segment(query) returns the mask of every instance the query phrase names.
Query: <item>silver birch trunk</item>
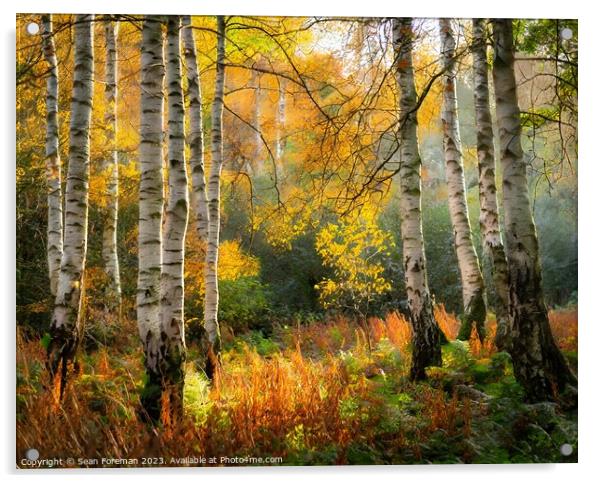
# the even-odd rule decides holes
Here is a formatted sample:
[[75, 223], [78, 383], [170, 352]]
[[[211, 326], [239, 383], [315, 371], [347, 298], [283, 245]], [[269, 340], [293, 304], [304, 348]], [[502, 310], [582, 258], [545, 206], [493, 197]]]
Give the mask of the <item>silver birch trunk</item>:
[[412, 380], [424, 379], [426, 375], [425, 370], [428, 366], [441, 364], [441, 354], [439, 329], [433, 315], [432, 301], [429, 293], [422, 227], [421, 200], [421, 171], [422, 163], [418, 146], [417, 131], [417, 99], [412, 58], [413, 42], [412, 19], [408, 18], [393, 19], [394, 46], [396, 61], [396, 78], [399, 91], [400, 141], [401, 219], [405, 281], [412, 328], [412, 364], [410, 376]]
[[446, 178], [449, 208], [454, 234], [455, 248], [461, 275], [464, 314], [458, 338], [464, 340], [470, 337], [473, 325], [475, 325], [480, 339], [484, 340], [486, 311], [484, 296], [484, 282], [472, 238], [467, 206], [462, 149], [459, 130], [456, 90], [456, 75], [455, 44], [454, 33], [449, 19], [440, 19], [441, 50], [445, 72], [443, 79], [443, 94], [442, 121]]
[[279, 91], [277, 111], [276, 134], [276, 160], [275, 158], [277, 174], [281, 173], [283, 169], [283, 157], [286, 140], [284, 134], [286, 122], [286, 81], [283, 79], [279, 79]]
[[495, 340], [498, 349], [503, 350], [507, 338], [508, 300], [508, 268], [499, 223], [499, 213], [497, 200], [496, 175], [492, 121], [489, 100], [489, 82], [487, 56], [486, 27], [484, 19], [473, 19], [473, 37], [472, 44], [475, 112], [479, 178], [480, 226], [484, 254], [490, 261], [492, 279], [496, 296], [495, 305], [497, 324], [497, 328]]
[[[508, 350], [511, 354], [516, 379], [524, 387], [528, 401], [556, 400], [568, 386], [576, 388], [577, 380], [554, 341], [549, 324], [548, 313], [543, 297], [538, 241], [530, 203], [527, 175], [527, 166], [522, 152], [520, 111], [516, 91], [512, 19], [493, 20], [495, 55], [493, 69], [493, 75], [496, 103], [496, 114], [499, 131], [503, 187], [504, 224], [509, 273], [509, 317], [510, 339]], [[576, 404], [575, 391], [566, 391], [567, 403]]]
[[202, 100], [197, 58], [195, 39], [190, 16], [183, 16], [182, 20], [183, 28], [182, 32], [187, 75], [189, 104], [189, 120], [190, 130], [189, 134], [191, 175], [192, 181], [192, 206], [195, 214], [196, 228], [199, 237], [206, 242], [208, 234], [209, 214], [206, 183], [204, 157], [204, 141], [202, 117]]
[[[89, 138], [92, 108], [94, 72], [92, 15], [75, 15], [73, 87], [71, 109], [69, 148], [69, 161], [65, 197], [65, 220], [63, 250], [54, 308], [50, 329], [51, 340], [48, 347], [48, 366], [52, 379], [60, 385], [61, 396], [67, 379], [68, 367], [75, 356], [83, 334], [83, 322], [82, 305], [86, 254], [87, 250], [90, 142]], [[61, 369], [60, 381], [56, 380], [59, 368]]]
[[61, 173], [61, 166], [59, 148], [58, 103], [58, 69], [55, 45], [53, 36], [52, 15], [43, 15], [42, 20], [42, 34], [44, 55], [49, 69], [46, 81], [46, 141], [45, 146], [47, 190], [47, 261], [51, 295], [56, 297], [63, 247], [63, 223]]
[[116, 126], [117, 78], [117, 37], [119, 24], [109, 18], [105, 24], [106, 57], [105, 70], [105, 94], [106, 108], [104, 120], [109, 154], [102, 164], [102, 171], [107, 180], [104, 206], [101, 214], [103, 221], [103, 235], [102, 254], [106, 272], [109, 280], [106, 296], [107, 307], [111, 310], [116, 310], [120, 315], [121, 297], [121, 288], [117, 247], [118, 199], [119, 182], [118, 167], [118, 155], [116, 147]]
[[253, 132], [254, 148], [253, 158], [251, 164], [251, 172], [260, 173], [263, 167], [263, 161], [262, 156], [264, 151], [263, 148], [263, 143], [261, 135], [261, 121], [260, 112], [262, 96], [261, 85], [261, 73], [253, 69], [252, 74], [252, 82], [254, 93], [253, 120], [254, 134]]
[[160, 349], [162, 360], [163, 389], [169, 391], [170, 409], [175, 414], [181, 413], [184, 382], [184, 363], [186, 354], [184, 324], [184, 257], [189, 205], [187, 172], [185, 158], [184, 105], [182, 86], [180, 47], [180, 16], [170, 16], [167, 23], [167, 85], [168, 107], [168, 147], [169, 191], [163, 236], [163, 253], [161, 283], [161, 318]]
[[147, 379], [146, 387], [142, 397], [142, 403], [149, 417], [154, 420], [158, 419], [160, 412], [161, 382], [160, 371], [160, 354], [158, 348], [160, 328], [160, 284], [162, 264], [162, 248], [163, 188], [163, 111], [164, 99], [163, 88], [165, 72], [163, 49], [162, 18], [158, 16], [145, 16], [142, 29], [141, 86], [141, 99], [139, 163], [140, 167], [138, 252], [139, 261], [137, 295], [137, 315], [139, 334], [144, 348]]
[[209, 210], [210, 217], [206, 258], [205, 263], [205, 289], [204, 324], [210, 344], [210, 350], [208, 355], [207, 370], [208, 375], [212, 378], [221, 349], [221, 341], [218, 317], [219, 290], [218, 281], [218, 256], [220, 232], [220, 180], [223, 162], [223, 141], [222, 137], [223, 121], [223, 102], [225, 75], [225, 20], [223, 16], [217, 16], [217, 66], [214, 101], [212, 107], [211, 146], [212, 160], [208, 188]]

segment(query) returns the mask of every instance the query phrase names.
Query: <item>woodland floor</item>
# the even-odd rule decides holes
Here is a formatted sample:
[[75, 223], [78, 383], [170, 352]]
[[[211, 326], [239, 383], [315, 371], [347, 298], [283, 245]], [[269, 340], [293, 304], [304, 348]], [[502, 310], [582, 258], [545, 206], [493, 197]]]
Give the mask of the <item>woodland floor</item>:
[[[45, 340], [17, 333], [17, 463], [28, 448], [37, 448], [41, 458], [75, 458], [68, 466], [103, 466], [101, 458], [139, 458], [158, 457], [149, 463], [176, 466], [196, 465], [195, 461], [175, 460], [171, 458], [217, 458], [215, 465], [225, 464], [221, 457], [281, 457], [283, 465], [577, 462], [577, 412], [565, 412], [556, 403], [524, 404], [521, 387], [515, 382], [508, 354], [496, 352], [490, 339], [495, 330], [495, 320], [488, 320], [488, 337], [482, 345], [474, 336], [469, 342], [452, 342], [443, 347], [443, 367], [430, 369], [428, 382], [412, 383], [407, 378], [410, 363], [409, 328], [404, 318], [392, 313], [385, 320], [373, 319], [370, 323], [371, 351], [363, 331], [343, 318], [308, 326], [277, 326], [268, 339], [259, 331], [237, 336], [224, 332], [223, 370], [212, 386], [195, 364], [195, 341], [189, 341], [189, 360], [186, 364], [185, 419], [175, 424], [165, 414], [160, 428], [151, 428], [138, 417], [139, 395], [144, 379], [142, 356], [134, 320], [124, 320], [120, 327], [89, 328], [86, 335], [86, 347], [79, 359], [79, 372], [67, 389], [63, 405], [59, 408], [51, 391], [46, 390], [47, 375], [44, 368]], [[575, 307], [551, 312], [551, 322], [555, 338], [576, 372], [577, 366], [577, 311]], [[459, 322], [438, 306], [435, 316], [448, 337], [454, 338]], [[563, 457], [559, 448], [566, 443], [572, 445], [573, 454]], [[241, 463], [261, 464], [252, 458]], [[77, 457], [92, 460], [78, 464]], [[129, 335], [117, 340], [116, 333]]]

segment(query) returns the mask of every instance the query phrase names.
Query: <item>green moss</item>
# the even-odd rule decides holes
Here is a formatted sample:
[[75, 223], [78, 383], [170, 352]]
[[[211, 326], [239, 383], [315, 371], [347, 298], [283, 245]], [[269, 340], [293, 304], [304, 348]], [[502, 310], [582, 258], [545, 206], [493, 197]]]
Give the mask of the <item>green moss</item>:
[[486, 336], [484, 323], [487, 315], [485, 302], [483, 292], [479, 291], [471, 300], [467, 309], [461, 318], [462, 323], [457, 338], [460, 340], [468, 340], [471, 336], [473, 325], [476, 326], [477, 332], [482, 341]]

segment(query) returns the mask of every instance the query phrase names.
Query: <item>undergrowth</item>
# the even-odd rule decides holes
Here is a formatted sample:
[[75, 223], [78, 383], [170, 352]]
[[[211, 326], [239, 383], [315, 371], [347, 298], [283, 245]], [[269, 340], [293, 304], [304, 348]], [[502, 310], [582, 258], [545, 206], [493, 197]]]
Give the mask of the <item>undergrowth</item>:
[[[368, 321], [369, 334], [341, 316], [326, 323], [276, 327], [269, 338], [259, 331], [225, 338], [222, 369], [214, 383], [210, 384], [196, 362], [194, 346], [190, 348], [184, 389], [185, 419], [169, 426], [152, 427], [139, 419], [139, 396], [143, 379], [142, 354], [136, 337], [135, 322], [124, 317], [122, 334], [131, 334], [110, 348], [100, 344], [80, 357], [79, 371], [67, 388], [62, 405], [57, 405], [53, 394], [47, 390], [43, 340], [17, 335], [17, 460], [21, 459], [28, 448], [37, 448], [42, 458], [137, 458], [154, 456], [164, 458], [164, 464], [187, 464], [170, 459], [189, 456], [222, 457], [281, 457], [285, 465], [352, 464], [484, 463], [577, 461], [576, 414], [565, 414], [553, 403], [525, 405], [521, 389], [514, 379], [508, 354], [494, 351], [495, 320], [487, 319], [487, 338], [481, 344], [475, 334], [468, 342], [454, 341], [460, 322], [438, 305], [434, 315], [451, 343], [443, 347], [443, 367], [429, 369], [429, 382], [413, 383], [407, 379], [410, 361], [411, 333], [407, 321], [397, 313]], [[573, 310], [551, 312], [551, 325], [558, 343], [574, 366], [577, 360], [577, 312]], [[563, 456], [558, 449], [567, 442], [575, 449], [571, 456]]]

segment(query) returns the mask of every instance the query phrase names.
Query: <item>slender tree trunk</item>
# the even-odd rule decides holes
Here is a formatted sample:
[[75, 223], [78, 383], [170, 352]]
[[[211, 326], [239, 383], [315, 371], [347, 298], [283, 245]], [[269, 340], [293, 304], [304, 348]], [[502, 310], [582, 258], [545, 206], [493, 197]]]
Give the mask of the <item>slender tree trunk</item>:
[[47, 198], [48, 209], [47, 216], [47, 256], [51, 295], [56, 297], [63, 247], [63, 219], [61, 181], [61, 166], [59, 150], [58, 97], [58, 70], [51, 15], [43, 15], [42, 20], [42, 34], [44, 53], [49, 69], [46, 85], [47, 89], [46, 96], [46, 144], [45, 148], [46, 160]]
[[464, 341], [470, 337], [473, 325], [475, 323], [480, 340], [484, 340], [486, 311], [484, 296], [484, 283], [478, 260], [471, 235], [471, 228], [468, 215], [462, 151], [457, 110], [456, 82], [455, 40], [450, 20], [440, 18], [441, 48], [445, 72], [443, 90], [444, 103], [442, 111], [442, 121], [449, 209], [454, 233], [455, 247], [461, 274], [464, 314], [458, 338]]
[[418, 147], [417, 132], [417, 103], [412, 56], [413, 42], [412, 19], [408, 18], [393, 19], [394, 45], [396, 60], [396, 75], [400, 96], [399, 106], [400, 110], [400, 133], [401, 147], [400, 151], [401, 207], [403, 251], [406, 288], [412, 328], [412, 364], [410, 376], [412, 380], [425, 379], [425, 367], [442, 364], [439, 330], [433, 315], [432, 301], [429, 293], [422, 227], [421, 200], [421, 171], [422, 163]]
[[484, 19], [473, 19], [473, 42], [472, 46], [473, 58], [474, 93], [478, 163], [479, 175], [480, 225], [484, 255], [489, 258], [496, 297], [495, 304], [497, 323], [497, 330], [495, 340], [498, 349], [503, 350], [507, 339], [508, 317], [508, 268], [499, 225], [499, 213], [497, 201], [497, 191], [495, 179], [495, 164], [492, 120], [489, 102], [489, 85], [487, 55], [486, 28]]
[[253, 135], [254, 143], [254, 152], [251, 164], [252, 172], [259, 173], [263, 167], [263, 161], [262, 156], [264, 151], [263, 147], [263, 143], [261, 135], [261, 115], [260, 117], [261, 109], [262, 96], [261, 83], [261, 73], [253, 69], [252, 74], [252, 82], [254, 93], [253, 120], [254, 131]]
[[220, 179], [223, 161], [223, 145], [222, 134], [223, 124], [222, 120], [225, 73], [225, 20], [223, 16], [217, 16], [217, 67], [214, 99], [212, 109], [211, 144], [212, 160], [208, 188], [209, 210], [210, 218], [208, 234], [208, 244], [205, 265], [205, 290], [204, 323], [210, 344], [206, 371], [209, 377], [213, 377], [221, 348], [221, 339], [218, 318], [219, 289], [218, 284], [218, 257], [220, 230]]
[[160, 413], [161, 386], [159, 342], [160, 322], [160, 283], [162, 264], [162, 238], [161, 233], [163, 213], [163, 107], [164, 101], [163, 88], [165, 72], [163, 50], [162, 16], [146, 16], [143, 22], [142, 35], [140, 129], [141, 139], [139, 151], [140, 174], [138, 255], [139, 259], [137, 297], [137, 314], [139, 333], [143, 345], [147, 378], [141, 401], [148, 416], [153, 420], [158, 420]]
[[[87, 246], [90, 144], [89, 140], [92, 106], [94, 73], [93, 50], [93, 15], [76, 15], [75, 20], [73, 92], [71, 106], [69, 161], [65, 198], [65, 221], [64, 244], [54, 309], [50, 329], [51, 340], [48, 347], [48, 368], [53, 381], [59, 384], [61, 396], [67, 379], [68, 367], [74, 358], [82, 338], [84, 321], [82, 311], [85, 265]], [[55, 379], [61, 369], [60, 380]]]
[[[577, 380], [554, 341], [549, 324], [548, 313], [543, 297], [538, 243], [529, 196], [526, 165], [521, 145], [521, 127], [514, 68], [513, 34], [512, 19], [493, 20], [495, 57], [493, 69], [497, 121], [499, 129], [503, 187], [504, 224], [509, 273], [509, 316], [510, 340], [508, 349], [512, 357], [515, 376], [524, 389], [529, 401], [553, 400], [568, 386], [576, 386]], [[570, 399], [574, 403], [572, 391]]]
[[286, 140], [284, 135], [286, 120], [286, 81], [283, 79], [279, 79], [279, 90], [276, 129], [276, 167], [279, 175], [282, 171], [283, 167], [283, 157]]
[[121, 288], [117, 247], [118, 199], [119, 182], [118, 173], [118, 155], [116, 147], [116, 110], [117, 88], [117, 43], [118, 24], [109, 18], [105, 25], [106, 52], [105, 85], [105, 99], [106, 103], [105, 120], [105, 126], [110, 154], [103, 162], [102, 167], [103, 175], [107, 177], [107, 187], [105, 195], [105, 201], [102, 212], [103, 224], [103, 234], [102, 255], [109, 281], [106, 297], [107, 307], [111, 310], [116, 310], [120, 316], [121, 298]]
[[171, 411], [176, 415], [181, 414], [183, 409], [184, 363], [186, 354], [184, 324], [184, 257], [189, 205], [188, 196], [188, 183], [185, 158], [184, 107], [182, 87], [180, 48], [180, 16], [170, 16], [167, 23], [167, 72], [168, 106], [168, 141], [169, 193], [163, 237], [163, 254], [161, 284], [161, 318], [160, 351], [162, 359], [163, 390], [168, 391]]
[[202, 99], [197, 60], [195, 40], [190, 16], [183, 16], [182, 20], [183, 26], [183, 39], [188, 83], [190, 138], [190, 159], [192, 183], [192, 200], [196, 221], [196, 229], [200, 238], [206, 241], [208, 234], [209, 214], [206, 184], [204, 158], [204, 142], [202, 116]]

